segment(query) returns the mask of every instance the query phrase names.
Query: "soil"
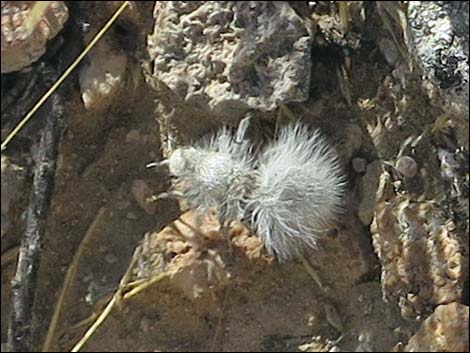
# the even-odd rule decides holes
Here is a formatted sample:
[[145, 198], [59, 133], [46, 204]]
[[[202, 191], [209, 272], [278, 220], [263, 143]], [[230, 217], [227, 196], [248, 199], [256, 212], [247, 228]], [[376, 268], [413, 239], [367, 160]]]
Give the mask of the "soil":
[[[135, 248], [146, 232], [157, 231], [177, 217], [180, 212], [174, 201], [159, 201], [154, 214], [148, 214], [138, 203], [132, 193], [132, 187], [136, 180], [143, 180], [157, 194], [166, 190], [169, 182], [165, 174], [144, 168], [148, 162], [159, 159], [158, 131], [153, 116], [153, 98], [143, 86], [127, 109], [100, 114], [85, 112], [77, 91], [67, 104], [67, 128], [61, 148], [56, 188], [51, 209], [40, 273], [37, 306], [39, 334], [44, 337], [68, 267], [86, 233], [102, 209], [103, 214], [86, 244], [78, 265], [76, 275], [63, 307], [54, 349], [67, 352], [76, 343], [90, 323], [77, 326], [95, 311], [99, 312], [105, 302], [116, 289], [120, 279], [127, 268]], [[402, 324], [396, 308], [383, 302], [378, 276], [353, 287], [354, 294], [337, 290], [333, 301], [334, 309], [324, 299], [324, 295], [299, 262], [258, 267], [240, 284], [240, 280], [211, 296], [205, 296], [195, 301], [189, 299], [166, 280], [125, 303], [120, 311], [112, 314], [85, 347], [85, 351], [298, 351], [300, 346], [310, 343], [309, 349], [323, 349], [343, 335], [338, 345], [341, 349], [354, 350], [360, 343], [356, 338], [361, 335], [372, 341], [374, 350], [388, 350], [399, 338], [391, 332]], [[14, 270], [14, 262], [2, 268], [2, 342], [6, 342], [6, 327], [10, 299], [9, 282]], [[333, 310], [339, 316], [342, 327], [339, 331], [327, 316], [328, 310]], [[367, 327], [362, 325], [367, 320]]]

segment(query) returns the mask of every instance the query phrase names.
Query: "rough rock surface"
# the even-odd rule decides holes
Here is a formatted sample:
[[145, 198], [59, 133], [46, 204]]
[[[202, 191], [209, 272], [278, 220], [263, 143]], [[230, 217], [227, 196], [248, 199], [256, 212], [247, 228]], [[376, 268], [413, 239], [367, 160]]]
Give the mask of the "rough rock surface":
[[423, 81], [415, 74], [400, 66], [393, 70], [391, 75], [385, 78], [374, 99], [370, 102], [372, 115], [368, 118], [367, 127], [381, 161], [381, 170], [378, 189], [375, 183], [370, 183], [365, 189], [377, 189], [374, 210], [374, 218], [370, 229], [373, 235], [373, 244], [382, 266], [382, 286], [385, 298], [398, 304], [405, 318], [426, 318], [437, 305], [464, 301], [464, 289], [468, 272], [468, 152], [465, 142], [469, 138], [460, 138], [458, 131], [465, 131], [461, 136], [468, 135], [468, 122], [445, 114], [443, 108], [433, 105], [421, 87]]
[[67, 7], [63, 1], [49, 1], [49, 5], [38, 1], [1, 1], [1, 52], [2, 56], [1, 65], [1, 72], [4, 73], [21, 70], [37, 60], [45, 53], [47, 41], [56, 36], [63, 27], [68, 17], [68, 11]]
[[[311, 62], [310, 53], [311, 35], [310, 30], [287, 2], [240, 2], [232, 1], [214, 2], [170, 2], [158, 2], [154, 12], [155, 20], [154, 33], [149, 37], [148, 46], [150, 56], [153, 61], [153, 78], [168, 87], [171, 103], [178, 101], [202, 115], [218, 117], [223, 116], [223, 120], [238, 119], [249, 109], [268, 111], [275, 109], [281, 104], [304, 101], [308, 96]], [[175, 114], [173, 123], [180, 129], [191, 129], [195, 123], [190, 121], [188, 128], [186, 120], [194, 119]], [[199, 130], [201, 123], [200, 118], [197, 123]]]
[[439, 217], [439, 210], [429, 202], [417, 203], [405, 198], [396, 198], [379, 203], [376, 208], [375, 220], [372, 226], [374, 247], [382, 263], [382, 286], [385, 299], [397, 298], [402, 314], [406, 318], [424, 317], [430, 313], [436, 305], [447, 304], [461, 299], [465, 279], [466, 265], [458, 237], [454, 232], [455, 226]]
[[[215, 218], [208, 215], [202, 218], [193, 210], [185, 213], [178, 219], [159, 232], [147, 234], [134, 254], [136, 261], [133, 271], [136, 280], [140, 280], [154, 276], [163, 271], [171, 272], [171, 282], [189, 298], [195, 299], [205, 294], [209, 291], [215, 291], [228, 284], [231, 278], [235, 281], [241, 280], [240, 272], [235, 277], [233, 274], [241, 271], [246, 265], [243, 260], [250, 262], [260, 261], [267, 263], [272, 262], [272, 258], [267, 255], [260, 240], [241, 224], [235, 222], [227, 231], [227, 236], [222, 232], [220, 225]], [[229, 265], [235, 258], [236, 254], [241, 256], [234, 266]], [[233, 244], [233, 253], [229, 253], [228, 243]]]
[[469, 3], [465, 1], [461, 2], [455, 1], [410, 1], [408, 7], [409, 43], [410, 51], [416, 58], [424, 73], [443, 93], [449, 103], [458, 105], [465, 113], [468, 121], [469, 77]]
[[[135, 1], [106, 35], [126, 55], [129, 74], [134, 63], [146, 60], [136, 54], [148, 32], [156, 31], [149, 42], [152, 55], [151, 70], [144, 70], [155, 90], [140, 86], [137, 98], [117, 100], [102, 112], [86, 111], [76, 90], [67, 109], [69, 125], [63, 141], [56, 188], [39, 284], [38, 315], [45, 324], [51, 316], [64, 275], [77, 249], [85, 248], [60, 318], [55, 345], [68, 352], [89, 325], [85, 318], [102, 310], [101, 304], [115, 291], [132, 258], [130, 286], [151, 282], [154, 276], [168, 269], [171, 276], [123, 303], [122, 310], [115, 310], [88, 342], [86, 350], [191, 351], [375, 351], [445, 349], [467, 350], [466, 328], [468, 297], [468, 171], [468, 120], [449, 112], [440, 95], [449, 89], [409, 65], [399, 23], [406, 23], [407, 4], [400, 2], [286, 2], [279, 4], [255, 2], [248, 3], [157, 3], [154, 24], [143, 30], [140, 24], [152, 21], [153, 2], [145, 9]], [[148, 162], [161, 160], [157, 136], [160, 131], [163, 143], [179, 143], [184, 132], [192, 139], [223, 123], [234, 126], [248, 108], [253, 117], [249, 135], [266, 144], [279, 124], [298, 119], [321, 131], [337, 147], [348, 182], [347, 209], [334, 229], [321, 240], [319, 249], [305, 256], [312, 268], [299, 261], [280, 264], [267, 256], [261, 241], [248, 229], [236, 224], [223, 229], [213, 219], [197, 219], [191, 211], [182, 215], [174, 200], [155, 200], [154, 196], [169, 190], [169, 179], [164, 168], [145, 169]], [[253, 90], [263, 88], [258, 83], [267, 55], [255, 52], [270, 49], [260, 42], [264, 28], [257, 13], [285, 7], [295, 23], [300, 17], [306, 30], [312, 16], [319, 26], [311, 41], [311, 53], [297, 88], [310, 83], [307, 101], [276, 102], [271, 95], [249, 96]], [[84, 28], [83, 39], [87, 43], [120, 3], [80, 2], [77, 7]], [[212, 56], [203, 57], [202, 50], [209, 48], [215, 58], [224, 58], [220, 81], [200, 73], [213, 73]], [[2, 318], [7, 318], [9, 278], [2, 265]], [[231, 72], [238, 56], [254, 61]], [[438, 101], [426, 91], [432, 79]], [[235, 24], [235, 9], [243, 7], [246, 11]], [[124, 95], [132, 92], [132, 82], [125, 81]], [[237, 73], [246, 74], [248, 79], [237, 82]], [[418, 62], [417, 47], [408, 47]], [[168, 43], [173, 51], [158, 53]], [[185, 62], [192, 56], [203, 64]], [[236, 99], [222, 103], [231, 93]], [[225, 89], [238, 86], [239, 93]], [[396, 24], [396, 33], [386, 25]], [[291, 83], [289, 74], [281, 82]], [[267, 111], [270, 103], [279, 108]], [[7, 331], [2, 319], [2, 336]]]
[[438, 306], [432, 315], [425, 320], [421, 327], [409, 341], [403, 351], [410, 352], [468, 352], [469, 348], [469, 307], [458, 303], [450, 303], [452, 304]]

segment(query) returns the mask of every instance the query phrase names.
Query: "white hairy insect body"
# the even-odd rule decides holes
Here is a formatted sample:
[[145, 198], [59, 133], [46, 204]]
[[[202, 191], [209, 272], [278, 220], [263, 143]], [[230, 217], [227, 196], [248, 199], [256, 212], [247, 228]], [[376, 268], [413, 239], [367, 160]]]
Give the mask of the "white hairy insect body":
[[169, 157], [169, 168], [170, 174], [176, 177], [176, 182], [184, 197], [190, 205], [197, 208], [203, 214], [214, 208], [219, 215], [219, 219], [223, 222], [230, 220], [243, 218], [245, 206], [252, 182], [252, 160], [250, 146], [247, 141], [236, 142], [233, 134], [228, 129], [224, 128], [211, 138], [202, 140], [198, 145], [191, 147], [178, 149]]
[[278, 136], [261, 151], [255, 158], [252, 154], [252, 146], [245, 140], [240, 141], [224, 127], [216, 135], [192, 147], [177, 149], [169, 158], [169, 171], [176, 179], [184, 198], [194, 207], [204, 213], [213, 208], [218, 213], [220, 221], [235, 220], [248, 220], [251, 226], [263, 241], [268, 252], [283, 261], [300, 256], [305, 248], [316, 248], [320, 234], [331, 227], [341, 211], [345, 188], [345, 179], [341, 172], [340, 164], [334, 150], [318, 131], [311, 131], [300, 122], [281, 128]]
[[299, 256], [306, 247], [317, 248], [317, 241], [320, 234], [331, 227], [341, 211], [344, 198], [345, 180], [341, 170], [339, 161], [334, 150], [320, 134], [318, 130], [313, 132], [303, 125], [296, 122], [281, 129], [277, 139], [270, 143], [261, 153], [256, 162], [257, 178], [257, 184], [247, 206], [250, 214], [252, 226], [263, 241], [269, 253], [277, 256], [280, 261], [288, 260]]

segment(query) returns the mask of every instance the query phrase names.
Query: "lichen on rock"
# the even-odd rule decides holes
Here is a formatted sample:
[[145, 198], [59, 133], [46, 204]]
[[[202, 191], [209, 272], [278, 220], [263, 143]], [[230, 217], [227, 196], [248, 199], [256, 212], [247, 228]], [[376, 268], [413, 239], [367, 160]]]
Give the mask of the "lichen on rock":
[[449, 105], [455, 105], [465, 113], [468, 122], [469, 76], [469, 3], [452, 1], [410, 1], [408, 7], [408, 45], [412, 54], [415, 58], [426, 77], [430, 79], [447, 99], [446, 100]]

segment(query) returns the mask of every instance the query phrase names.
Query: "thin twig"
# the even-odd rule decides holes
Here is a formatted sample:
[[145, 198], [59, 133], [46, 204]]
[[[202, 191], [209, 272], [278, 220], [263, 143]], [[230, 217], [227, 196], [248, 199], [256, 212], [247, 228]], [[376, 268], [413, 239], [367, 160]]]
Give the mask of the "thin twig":
[[17, 268], [12, 284], [12, 301], [11, 314], [8, 331], [8, 344], [11, 351], [29, 351], [33, 348], [32, 343], [35, 331], [32, 325], [33, 312], [36, 290], [36, 285], [44, 235], [47, 221], [47, 215], [53, 190], [58, 149], [63, 129], [63, 112], [60, 95], [54, 94], [51, 100], [52, 108], [46, 117], [46, 121], [39, 145], [32, 187], [32, 191], [27, 213], [25, 233], [20, 246]]
[[150, 279], [146, 282], [139, 286], [122, 295], [119, 290], [114, 294], [112, 298], [103, 311], [92, 325], [86, 332], [78, 342], [72, 349], [71, 352], [77, 352], [81, 350], [81, 349], [91, 337], [98, 328], [105, 320], [109, 315], [114, 307], [117, 306], [120, 300], [127, 300], [134, 296], [143, 290], [160, 281], [168, 276], [168, 273], [164, 272]]
[[71, 352], [78, 352], [89, 339], [97, 329], [105, 320], [111, 312], [116, 303], [118, 296], [114, 295], [101, 314], [100, 314], [96, 320], [79, 341], [72, 349]]
[[[167, 272], [163, 272], [158, 275], [146, 280], [141, 283], [138, 280], [131, 283], [137, 285], [130, 288], [129, 283], [132, 276], [132, 271], [137, 260], [136, 256], [133, 257], [125, 273], [122, 277], [119, 284], [118, 290], [115, 292], [110, 301], [102, 312], [97, 316], [96, 320], [72, 349], [71, 352], [78, 352], [83, 347], [93, 334], [109, 315], [114, 307], [118, 306], [119, 307], [122, 302], [131, 298], [143, 290], [160, 281], [169, 275]], [[128, 291], [124, 294], [127, 289]]]
[[51, 1], [42, 1], [38, 2], [34, 2], [32, 7], [26, 18], [23, 27], [24, 25], [24, 30], [27, 35], [30, 35], [43, 17], [49, 6]]
[[217, 324], [216, 327], [211, 346], [211, 352], [217, 352], [216, 348], [219, 338], [222, 329], [224, 316], [228, 300], [229, 295], [230, 287], [226, 287], [224, 291], [224, 296], [221, 309], [220, 310], [220, 314], [217, 320]]
[[106, 210], [103, 206], [99, 211], [97, 215], [88, 229], [79, 246], [70, 265], [69, 266], [57, 301], [48, 331], [42, 350], [42, 352], [49, 352], [54, 339], [57, 326], [65, 299], [67, 296], [76, 274], [78, 267], [78, 263], [85, 249], [93, 235], [96, 235], [96, 231], [101, 223]]
[[319, 275], [318, 274], [313, 268], [308, 260], [303, 256], [300, 257], [301, 261], [306, 271], [319, 287], [323, 292], [327, 289], [323, 286], [323, 285]]
[[73, 325], [72, 327], [68, 328], [67, 329], [65, 332], [70, 332], [75, 331], [80, 329], [84, 326], [87, 326], [96, 320], [99, 315], [99, 313], [95, 312], [93, 312], [90, 316], [86, 318], [81, 320]]
[[61, 84], [78, 65], [99, 40], [107, 31], [114, 22], [130, 3], [129, 1], [124, 1], [119, 8], [110, 19], [96, 35], [81, 53], [50, 88], [40, 99], [14, 129], [10, 132], [6, 138], [1, 144], [1, 150], [3, 151], [9, 143], [24, 126], [44, 103], [56, 90]]
[[123, 300], [127, 300], [136, 295], [145, 289], [160, 281], [169, 276], [168, 272], [163, 272], [158, 275], [153, 277], [146, 282], [132, 289], [128, 292], [123, 295]]

